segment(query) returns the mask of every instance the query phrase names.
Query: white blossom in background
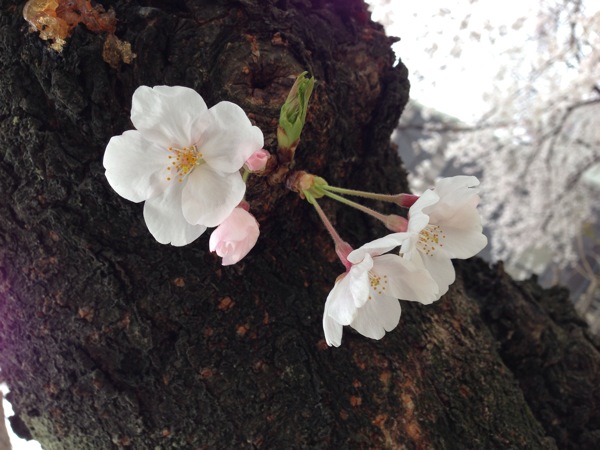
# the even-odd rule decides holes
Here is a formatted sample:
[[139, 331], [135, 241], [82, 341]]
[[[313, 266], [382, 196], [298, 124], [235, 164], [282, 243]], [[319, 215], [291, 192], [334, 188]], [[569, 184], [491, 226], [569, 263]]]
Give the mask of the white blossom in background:
[[240, 171], [245, 162], [263, 146], [263, 135], [259, 128], [253, 126], [243, 110], [235, 104], [223, 101], [208, 109], [202, 97], [192, 89], [179, 86], [140, 86], [133, 95], [131, 119], [135, 128], [111, 139], [106, 148], [104, 163], [109, 184], [119, 195], [133, 202], [144, 202], [144, 218], [149, 230], [158, 242], [178, 246], [189, 244], [197, 238], [209, 227], [217, 226], [227, 218], [244, 197], [246, 187]]
[[544, 251], [560, 267], [576, 263], [579, 256], [573, 244], [586, 222], [597, 221], [599, 187], [585, 183], [583, 176], [590, 167], [600, 164], [600, 35], [600, 4], [594, 11], [584, 8], [592, 2], [580, 2], [580, 9], [571, 9], [573, 4], [560, 5], [551, 3], [541, 7], [535, 19], [523, 19], [523, 27], [529, 25], [531, 36], [529, 45], [535, 58], [533, 62], [523, 54], [513, 58], [511, 68], [514, 76], [500, 79], [491, 97], [494, 101], [487, 116], [475, 125], [476, 131], [457, 135], [457, 139], [450, 144], [447, 155], [470, 167], [487, 181], [482, 189], [487, 204], [483, 210], [487, 223], [493, 224], [492, 252], [494, 258], [505, 259], [514, 266], [524, 262], [528, 254]]

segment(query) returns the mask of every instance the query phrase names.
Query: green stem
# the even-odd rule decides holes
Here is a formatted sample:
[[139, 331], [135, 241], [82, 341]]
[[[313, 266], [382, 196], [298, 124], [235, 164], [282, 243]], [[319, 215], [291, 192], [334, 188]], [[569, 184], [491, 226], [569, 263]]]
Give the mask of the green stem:
[[313, 205], [322, 222], [332, 238], [335, 244], [335, 249], [338, 256], [343, 265], [349, 270], [352, 264], [347, 259], [348, 254], [353, 250], [351, 246], [341, 238], [337, 231], [331, 223], [320, 206], [315, 198], [310, 191], [302, 191], [308, 201]]
[[361, 211], [385, 223], [386, 223], [388, 217], [372, 209], [353, 201], [329, 191], [325, 189], [323, 189], [324, 195], [342, 203], [352, 207]]
[[372, 199], [382, 201], [395, 203], [403, 207], [410, 207], [415, 202], [418, 197], [411, 194], [382, 194], [365, 191], [356, 190], [343, 188], [329, 185], [326, 185], [321, 188], [326, 191]]
[[247, 181], [251, 172], [249, 170], [245, 169], [242, 175], [243, 182], [246, 183], [247, 183]]
[[365, 191], [355, 190], [327, 185], [322, 188], [328, 191], [347, 195], [351, 195], [366, 198], [384, 201], [394, 202], [398, 195], [381, 194]]

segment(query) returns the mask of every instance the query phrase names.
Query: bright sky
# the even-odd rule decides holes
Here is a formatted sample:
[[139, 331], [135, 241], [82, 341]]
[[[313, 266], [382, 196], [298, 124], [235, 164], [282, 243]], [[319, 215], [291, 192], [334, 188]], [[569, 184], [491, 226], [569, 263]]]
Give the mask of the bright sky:
[[[371, 5], [373, 20], [381, 22], [386, 28], [387, 34], [402, 38], [393, 47], [397, 55], [409, 69], [411, 85], [411, 97], [427, 106], [466, 121], [478, 118], [487, 110], [483, 93], [491, 91], [498, 71], [498, 56], [516, 47], [521, 49], [535, 25], [536, 12], [539, 5], [539, 0], [481, 0], [473, 2], [466, 0], [429, 0], [425, 2], [402, 2], [400, 8], [395, 0], [367, 0]], [[454, 41], [458, 32], [469, 37], [466, 42]], [[518, 17], [528, 17], [532, 19], [520, 23]]]
[[[5, 421], [6, 427], [10, 437], [13, 450], [41, 450], [40, 444], [36, 441], [26, 441], [19, 438], [14, 434], [7, 418], [14, 414], [12, 407], [8, 401], [3, 397], [3, 405], [5, 416]], [[5, 383], [0, 384], [0, 389], [4, 395], [9, 391]], [[1, 450], [6, 450], [4, 449], [0, 449]]]

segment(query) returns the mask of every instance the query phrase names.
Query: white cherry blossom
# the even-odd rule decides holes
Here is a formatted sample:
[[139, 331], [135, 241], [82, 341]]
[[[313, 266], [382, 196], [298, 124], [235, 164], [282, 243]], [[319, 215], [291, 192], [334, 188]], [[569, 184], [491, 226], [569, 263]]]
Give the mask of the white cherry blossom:
[[391, 234], [375, 242], [379, 245], [401, 245], [400, 253], [403, 257], [428, 270], [439, 287], [439, 296], [445, 294], [455, 279], [455, 272], [451, 258], [465, 259], [474, 256], [487, 245], [487, 238], [482, 232], [481, 218], [477, 209], [479, 201], [478, 190], [479, 180], [472, 176], [456, 176], [442, 179], [435, 184], [435, 188], [426, 190], [410, 208], [407, 232]]
[[399, 322], [401, 309], [398, 299], [418, 301], [429, 304], [437, 295], [437, 286], [427, 271], [394, 254], [382, 254], [394, 248], [394, 243], [391, 247], [387, 246], [367, 245], [351, 252], [347, 258], [351, 266], [336, 282], [326, 301], [323, 319], [324, 332], [328, 345], [339, 346], [342, 340], [343, 326], [349, 325], [363, 335], [375, 339], [381, 339], [387, 331], [393, 330]]
[[109, 183], [118, 194], [133, 202], [145, 202], [144, 217], [151, 234], [161, 243], [179, 246], [192, 242], [209, 227], [217, 226], [228, 217], [244, 196], [245, 184], [239, 171], [249, 157], [263, 146], [263, 133], [253, 125], [240, 107], [230, 102], [221, 102], [208, 109], [202, 97], [192, 89], [178, 86], [141, 86], [133, 94], [131, 119], [135, 128], [111, 139], [107, 146], [104, 158], [104, 165]]

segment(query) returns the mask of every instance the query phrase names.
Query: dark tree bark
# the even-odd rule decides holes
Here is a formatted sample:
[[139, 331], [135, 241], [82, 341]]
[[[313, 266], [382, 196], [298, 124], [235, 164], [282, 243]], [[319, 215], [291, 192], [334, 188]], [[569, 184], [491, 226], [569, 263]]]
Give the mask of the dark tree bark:
[[[101, 56], [106, 35], [79, 24], [59, 54], [28, 29], [21, 12], [25, 2], [0, 1], [0, 190], [0, 363], [17, 416], [11, 422], [20, 435], [37, 438], [46, 449], [357, 448], [524, 448], [596, 448], [600, 439], [600, 353], [568, 303], [568, 293], [559, 289], [541, 290], [534, 280], [516, 284], [501, 270], [476, 259], [457, 264], [458, 278], [449, 293], [431, 307], [404, 302], [400, 327], [376, 342], [345, 329], [343, 346], [331, 350], [324, 342], [321, 322], [324, 300], [341, 270], [328, 236], [309, 205], [272, 178], [251, 179], [247, 196], [262, 226], [259, 244], [241, 264], [224, 268], [207, 249], [207, 236], [182, 249], [154, 242], [143, 222], [141, 206], [123, 200], [107, 185], [101, 161], [109, 138], [128, 129], [132, 92], [140, 85], [184, 85], [196, 89], [210, 105], [225, 99], [238, 103], [265, 133], [267, 150], [276, 152], [276, 118], [295, 75], [307, 69], [318, 81], [294, 168], [324, 176], [332, 184], [394, 193], [407, 190], [406, 175], [388, 139], [408, 98], [407, 70], [401, 63], [394, 67], [390, 41], [359, 1], [129, 1], [101, 2], [115, 9], [118, 38], [131, 44], [136, 57], [130, 64], [107, 62]], [[379, 225], [351, 211], [322, 202], [346, 239], [355, 246], [386, 233]]]

